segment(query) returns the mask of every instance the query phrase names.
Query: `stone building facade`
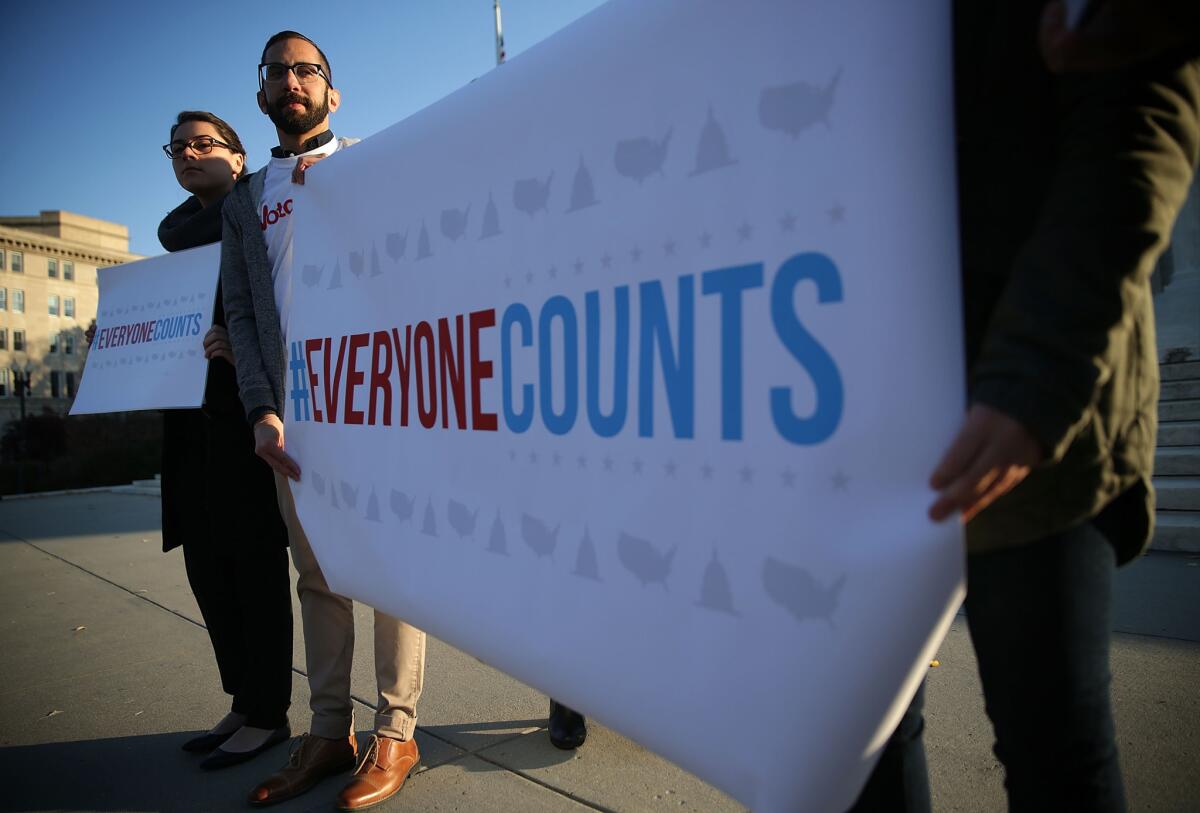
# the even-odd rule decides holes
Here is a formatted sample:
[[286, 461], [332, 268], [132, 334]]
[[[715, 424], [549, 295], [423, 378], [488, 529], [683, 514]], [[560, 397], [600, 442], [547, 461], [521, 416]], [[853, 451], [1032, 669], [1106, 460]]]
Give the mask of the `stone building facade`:
[[27, 414], [37, 414], [47, 407], [62, 414], [68, 410], [82, 375], [86, 346], [84, 332], [96, 316], [98, 297], [96, 269], [141, 259], [128, 251], [128, 230], [126, 226], [64, 211], [44, 211], [34, 216], [0, 216], [0, 426], [19, 416], [20, 409], [15, 387], [17, 370], [29, 374], [30, 388], [25, 404]]

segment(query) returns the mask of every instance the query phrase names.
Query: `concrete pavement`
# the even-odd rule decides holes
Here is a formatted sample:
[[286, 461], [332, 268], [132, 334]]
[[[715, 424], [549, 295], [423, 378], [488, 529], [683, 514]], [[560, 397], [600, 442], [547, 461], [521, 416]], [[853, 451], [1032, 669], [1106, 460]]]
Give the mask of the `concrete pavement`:
[[[286, 745], [226, 772], [205, 773], [177, 745], [218, 719], [228, 708], [179, 552], [162, 555], [157, 498], [129, 494], [89, 493], [0, 502], [0, 811], [218, 811], [248, 809], [242, 800], [250, 787], [286, 759]], [[602, 726], [591, 724], [588, 743], [576, 754], [551, 748], [544, 732], [546, 697], [444, 643], [431, 640], [417, 737], [424, 763], [399, 796], [377, 809], [433, 811], [735, 811], [743, 808], [703, 782]], [[1113, 659], [1115, 708], [1131, 810], [1195, 811], [1200, 800], [1200, 557], [1157, 553], [1119, 574]], [[1002, 771], [990, 751], [991, 741], [965, 622], [959, 617], [941, 648], [938, 667], [929, 671], [927, 740], [935, 806], [938, 811], [1003, 810]], [[369, 609], [359, 607], [354, 689], [361, 738], [369, 731], [374, 697]], [[297, 611], [291, 727], [299, 733], [309, 725], [303, 647]], [[341, 780], [331, 779], [298, 800], [273, 808], [280, 811], [330, 810]], [[735, 748], [714, 734], [714, 748]]]

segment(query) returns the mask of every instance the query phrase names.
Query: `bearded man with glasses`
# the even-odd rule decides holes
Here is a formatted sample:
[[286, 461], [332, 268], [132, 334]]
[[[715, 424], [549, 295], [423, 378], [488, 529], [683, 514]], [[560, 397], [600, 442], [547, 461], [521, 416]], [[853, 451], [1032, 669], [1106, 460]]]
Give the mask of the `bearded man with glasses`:
[[[300, 469], [285, 450], [283, 421], [285, 349], [292, 285], [292, 191], [310, 165], [353, 143], [351, 139], [334, 139], [328, 117], [340, 107], [340, 92], [333, 87], [329, 61], [315, 42], [294, 31], [282, 31], [266, 41], [259, 68], [258, 105], [275, 125], [279, 141], [266, 168], [239, 180], [225, 202], [221, 271], [229, 335], [236, 355], [239, 392], [254, 431], [256, 453], [274, 468], [279, 509], [288, 527], [289, 544], [299, 577], [297, 587], [303, 623], [312, 715], [310, 733], [296, 740], [286, 766], [253, 789], [248, 800], [254, 806], [265, 806], [296, 797], [326, 777], [354, 766], [357, 753], [350, 694], [354, 631], [352, 602], [329, 588], [298, 519], [287, 478], [300, 480]], [[376, 732], [336, 804], [340, 810], [356, 810], [382, 802], [397, 792], [420, 759], [415, 740], [416, 704], [422, 689], [425, 655], [425, 633], [377, 610], [374, 619], [374, 650], [379, 703], [375, 717]]]

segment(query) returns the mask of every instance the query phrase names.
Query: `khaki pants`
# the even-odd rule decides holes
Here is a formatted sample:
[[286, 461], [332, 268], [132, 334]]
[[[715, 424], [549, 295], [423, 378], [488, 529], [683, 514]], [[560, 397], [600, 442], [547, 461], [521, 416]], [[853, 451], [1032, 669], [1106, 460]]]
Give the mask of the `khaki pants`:
[[[331, 739], [345, 737], [353, 732], [351, 673], [355, 634], [352, 601], [330, 590], [297, 517], [293, 498], [286, 478], [276, 473], [276, 487], [280, 513], [287, 527], [292, 560], [299, 574], [297, 592], [300, 603], [312, 710], [311, 734]], [[374, 725], [380, 735], [402, 740], [411, 739], [416, 725], [416, 705], [422, 689], [425, 660], [425, 634], [411, 625], [376, 610], [374, 616], [374, 649], [378, 699]]]

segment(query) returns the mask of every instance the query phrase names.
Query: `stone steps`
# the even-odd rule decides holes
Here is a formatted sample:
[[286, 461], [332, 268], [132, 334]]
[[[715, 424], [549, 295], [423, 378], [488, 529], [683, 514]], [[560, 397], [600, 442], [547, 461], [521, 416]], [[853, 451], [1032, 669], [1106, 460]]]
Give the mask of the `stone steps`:
[[1178, 380], [1162, 381], [1160, 391], [1160, 401], [1171, 401], [1200, 398], [1200, 380]]
[[1160, 447], [1200, 446], [1200, 420], [1166, 422], [1161, 424], [1158, 429], [1157, 444]]
[[1172, 401], [1163, 401], [1159, 403], [1158, 413], [1160, 424], [1168, 422], [1200, 420], [1200, 399], [1187, 399]]
[[1156, 450], [1154, 470], [1154, 476], [1200, 476], [1200, 448], [1188, 446], [1179, 447], [1161, 447]]
[[1151, 548], [1157, 551], [1181, 552], [1195, 554], [1200, 552], [1200, 513], [1189, 511], [1160, 511], [1156, 512], [1156, 528]]
[[1170, 364], [1160, 365], [1161, 387], [1158, 442], [1155, 457], [1154, 482], [1156, 493], [1156, 530], [1151, 546], [1154, 550], [1200, 554], [1200, 361]]
[[1164, 364], [1160, 365], [1160, 378], [1163, 382], [1193, 379], [1200, 379], [1200, 362], [1187, 362], [1181, 363]]
[[1154, 477], [1154, 484], [1157, 497], [1157, 508], [1166, 511], [1183, 511], [1187, 512], [1200, 511], [1200, 477]]

